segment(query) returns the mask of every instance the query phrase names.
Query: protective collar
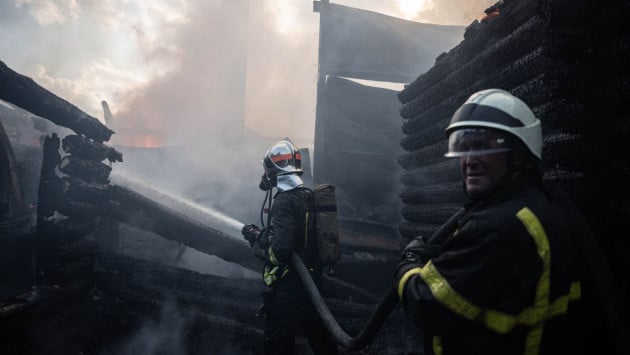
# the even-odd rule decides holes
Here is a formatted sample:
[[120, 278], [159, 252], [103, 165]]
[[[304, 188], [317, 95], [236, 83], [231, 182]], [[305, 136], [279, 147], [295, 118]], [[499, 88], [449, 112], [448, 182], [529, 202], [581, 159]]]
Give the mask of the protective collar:
[[298, 175], [294, 174], [288, 174], [286, 175], [281, 175], [277, 176], [277, 187], [278, 191], [282, 192], [291, 190], [303, 185], [303, 181]]

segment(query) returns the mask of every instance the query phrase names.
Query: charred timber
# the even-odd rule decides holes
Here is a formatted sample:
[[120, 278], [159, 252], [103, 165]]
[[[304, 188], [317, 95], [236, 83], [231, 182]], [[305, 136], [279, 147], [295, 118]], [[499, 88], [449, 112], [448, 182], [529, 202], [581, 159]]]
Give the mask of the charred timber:
[[71, 176], [66, 176], [62, 178], [63, 182], [63, 193], [66, 198], [78, 201], [88, 202], [98, 204], [106, 203], [109, 197], [108, 193], [111, 186], [112, 185], [96, 183], [89, 183], [79, 178]]
[[[447, 97], [455, 87], [466, 87], [472, 85], [474, 81], [491, 73], [493, 70], [519, 58], [540, 46], [540, 34], [544, 27], [544, 22], [538, 17], [533, 17], [505, 38], [500, 40], [446, 77], [450, 79], [442, 79], [441, 83], [446, 80], [445, 89], [441, 91], [437, 97]], [[423, 111], [426, 104], [422, 95], [406, 103], [401, 110], [401, 116], [404, 118], [410, 118]]]
[[399, 231], [402, 237], [401, 242], [402, 247], [406, 246], [411, 240], [419, 236], [430, 236], [437, 231], [442, 224], [445, 220], [437, 224], [426, 224], [418, 223], [402, 222], [399, 226]]
[[62, 139], [62, 147], [65, 152], [79, 157], [84, 159], [96, 161], [102, 161], [106, 159], [112, 162], [123, 162], [122, 154], [113, 148], [109, 147], [102, 143], [79, 135], [68, 135]]
[[0, 231], [12, 235], [19, 234], [30, 219], [24, 200], [24, 196], [17, 169], [17, 163], [8, 137], [1, 122], [0, 123]]
[[535, 0], [504, 1], [500, 9], [501, 15], [481, 23], [475, 21], [465, 32], [465, 40], [447, 53], [437, 58], [436, 65], [408, 86], [397, 95], [402, 103], [407, 103], [454, 71], [472, 60], [484, 48], [509, 34], [517, 27], [529, 20], [536, 12], [539, 1]]
[[456, 182], [431, 185], [427, 185], [420, 187], [406, 187], [399, 195], [403, 203], [408, 204], [443, 204], [447, 203], [458, 204], [464, 204], [467, 200], [463, 190], [461, 181], [456, 181]]
[[112, 169], [111, 167], [101, 162], [81, 158], [71, 155], [67, 155], [62, 158], [59, 164], [59, 169], [62, 173], [73, 176], [79, 177], [88, 183], [105, 184], [109, 184], [109, 175]]
[[44, 139], [43, 148], [43, 157], [42, 161], [38, 194], [37, 217], [37, 224], [39, 228], [45, 218], [49, 218], [54, 214], [56, 201], [61, 197], [61, 192], [63, 188], [63, 183], [56, 175], [55, 170], [59, 163], [60, 157], [58, 152], [60, 141], [57, 135], [54, 133]]
[[408, 153], [404, 153], [399, 157], [398, 162], [400, 166], [406, 169], [410, 169], [417, 168], [439, 162], [445, 160], [444, 155], [447, 151], [448, 145], [446, 140], [441, 140], [440, 142]]
[[[244, 327], [261, 331], [263, 320], [255, 316], [258, 307], [262, 301], [260, 293], [263, 289], [262, 283], [243, 279], [229, 279], [211, 275], [205, 275], [196, 272], [119, 255], [103, 253], [98, 259], [99, 278], [96, 286], [105, 293], [129, 303], [159, 306], [168, 300], [182, 306], [194, 309], [205, 317], [209, 317], [221, 322], [225, 332], [229, 334]], [[325, 295], [325, 301], [344, 329], [353, 332], [360, 330], [375, 305], [362, 303], [357, 300], [348, 301]], [[384, 325], [381, 336], [376, 338], [370, 350], [379, 353], [386, 353], [387, 349], [397, 349], [404, 340], [404, 332], [400, 332], [400, 324], [405, 321], [399, 315], [394, 317]]]
[[401, 182], [406, 186], [412, 186], [421, 187], [426, 185], [430, 185], [453, 182], [461, 180], [460, 170], [458, 161], [455, 159], [448, 159], [448, 160], [420, 168], [405, 171], [401, 176]]
[[46, 118], [58, 125], [69, 128], [76, 132], [99, 142], [108, 141], [114, 132], [101, 123], [98, 119], [87, 114], [74, 105], [43, 88], [30, 78], [17, 73], [11, 69], [4, 63], [0, 61], [0, 98], [39, 116]]
[[104, 211], [104, 207], [100, 204], [95, 204], [87, 202], [73, 200], [71, 199], [64, 198], [60, 200], [56, 206], [56, 210], [63, 215], [71, 217], [72, 221], [81, 220], [83, 221], [88, 220], [94, 220], [98, 216]]
[[403, 205], [401, 212], [404, 219], [408, 222], [426, 224], [438, 224], [446, 220], [461, 208], [461, 204], [441, 204]]
[[224, 233], [195, 221], [179, 212], [164, 206], [155, 201], [122, 186], [113, 185], [111, 189], [111, 200], [116, 202], [115, 206], [108, 207], [108, 213], [118, 220], [140, 229], [151, 231], [167, 239], [179, 242], [210, 255], [215, 255], [225, 260], [256, 270], [261, 268], [260, 261], [254, 257], [244, 240], [238, 241]]

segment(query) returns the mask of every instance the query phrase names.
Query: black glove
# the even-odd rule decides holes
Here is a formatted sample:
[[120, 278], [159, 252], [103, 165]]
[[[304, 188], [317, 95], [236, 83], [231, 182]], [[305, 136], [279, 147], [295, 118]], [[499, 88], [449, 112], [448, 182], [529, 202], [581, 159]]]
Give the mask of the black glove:
[[415, 237], [403, 250], [401, 256], [401, 260], [397, 266], [395, 272], [395, 287], [397, 288], [400, 280], [405, 273], [412, 268], [424, 266], [429, 260], [438, 254], [441, 244], [431, 244], [421, 237]]
[[412, 240], [403, 250], [401, 254], [401, 261], [412, 261], [424, 264], [438, 253], [440, 246], [439, 244], [429, 244], [425, 238], [419, 236]]
[[248, 224], [243, 226], [242, 231], [245, 240], [249, 241], [250, 246], [254, 246], [255, 243], [259, 238], [261, 234], [261, 229], [257, 226], [254, 224]]

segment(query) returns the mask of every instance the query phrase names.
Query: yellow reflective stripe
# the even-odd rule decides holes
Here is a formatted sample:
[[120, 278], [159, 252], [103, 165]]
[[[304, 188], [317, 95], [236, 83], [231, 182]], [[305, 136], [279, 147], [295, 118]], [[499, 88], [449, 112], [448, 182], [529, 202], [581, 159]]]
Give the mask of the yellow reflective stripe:
[[568, 296], [569, 301], [570, 300], [577, 300], [581, 299], [581, 283], [579, 282], [572, 282]]
[[542, 258], [543, 269], [537, 285], [535, 304], [522, 310], [519, 314], [513, 315], [490, 309], [483, 310], [466, 299], [455, 291], [430, 261], [422, 268], [418, 267], [408, 270], [401, 279], [398, 286], [398, 294], [401, 299], [407, 282], [411, 276], [419, 274], [431, 290], [435, 298], [442, 304], [454, 312], [468, 319], [479, 321], [490, 329], [503, 334], [509, 332], [517, 325], [523, 325], [534, 327], [528, 335], [526, 353], [535, 353], [539, 350], [544, 322], [554, 317], [567, 313], [569, 301], [581, 299], [581, 282], [573, 282], [568, 293], [557, 298], [553, 303], [549, 304], [550, 278], [550, 269], [551, 259], [549, 241], [542, 225], [530, 209], [524, 208], [516, 214], [536, 243], [538, 255]]
[[278, 260], [275, 255], [271, 246], [268, 249], [269, 261], [274, 265], [281, 265], [282, 263], [278, 261]]
[[453, 289], [444, 277], [439, 272], [433, 264], [431, 259], [420, 271], [420, 275], [431, 290], [433, 295], [439, 302], [459, 315], [467, 319], [472, 320], [476, 318], [481, 313], [482, 309], [476, 305], [470, 302]]
[[542, 260], [543, 264], [543, 270], [538, 282], [536, 293], [535, 305], [547, 304], [549, 301], [550, 277], [550, 248], [548, 238], [544, 229], [538, 218], [535, 215], [529, 208], [525, 207], [519, 211], [516, 215], [521, 221], [529, 233], [533, 238], [536, 244], [538, 254]]
[[441, 337], [437, 336], [434, 336], [433, 339], [432, 344], [433, 342], [433, 350], [435, 355], [442, 355], [443, 351], [442, 343], [441, 341]]
[[569, 301], [581, 299], [581, 287], [580, 282], [573, 282], [568, 294], [558, 297], [551, 305], [527, 307], [516, 316], [490, 309], [484, 311], [481, 320], [491, 329], [499, 333], [506, 333], [510, 331], [517, 325], [534, 326], [557, 316], [562, 315], [567, 313]]
[[[540, 221], [529, 208], [525, 207], [518, 211], [516, 215], [525, 227], [534, 240], [536, 245], [538, 254], [543, 262], [543, 269], [536, 288], [536, 297], [534, 305], [536, 309], [549, 305], [550, 279], [550, 267], [551, 259], [549, 242], [545, 231]], [[526, 338], [525, 355], [535, 355], [539, 354], [543, 330], [544, 319], [545, 313], [534, 314], [534, 318], [541, 318], [528, 333]]]
[[398, 286], [398, 295], [400, 299], [402, 301], [404, 289], [407, 282], [411, 276], [420, 274], [421, 269], [420, 267], [416, 267], [409, 270], [403, 274], [403, 275], [400, 280]]
[[263, 276], [265, 284], [269, 286], [278, 279], [276, 274], [279, 268], [279, 266], [274, 266], [274, 267], [270, 269], [267, 267], [265, 267], [265, 271]]
[[524, 355], [538, 355], [540, 352], [540, 348], [543, 332], [543, 324], [535, 327], [529, 331], [526, 337]]
[[[280, 278], [284, 277], [289, 271], [289, 268], [285, 266], [274, 266], [273, 268], [265, 267], [264, 269], [264, 273], [263, 278], [266, 285], [269, 286], [274, 282]], [[278, 277], [278, 274], [279, 270], [282, 270], [282, 274]]]

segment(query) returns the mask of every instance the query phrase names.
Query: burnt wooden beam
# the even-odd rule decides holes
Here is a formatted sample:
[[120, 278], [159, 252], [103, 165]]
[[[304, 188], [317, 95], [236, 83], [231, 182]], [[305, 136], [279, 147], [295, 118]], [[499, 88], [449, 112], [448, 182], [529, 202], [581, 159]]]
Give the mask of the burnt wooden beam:
[[14, 235], [20, 233], [27, 224], [30, 218], [24, 200], [24, 196], [17, 169], [18, 167], [10, 142], [1, 122], [0, 123], [0, 233], [5, 234]]
[[122, 154], [115, 149], [104, 144], [79, 135], [68, 135], [62, 139], [62, 147], [65, 152], [79, 157], [85, 159], [96, 161], [102, 161], [107, 159], [111, 162], [123, 162]]
[[167, 207], [154, 200], [134, 191], [122, 186], [112, 185], [110, 192], [110, 199], [115, 202], [108, 207], [108, 211], [115, 219], [140, 229], [150, 231], [170, 240], [181, 243], [210, 255], [215, 255], [227, 261], [235, 263], [254, 270], [260, 270], [262, 266], [261, 261], [254, 257], [253, 253], [245, 240], [239, 240], [207, 225], [201, 224], [180, 212]]
[[60, 171], [66, 174], [79, 177], [88, 183], [107, 184], [109, 183], [109, 174], [111, 173], [112, 167], [101, 162], [82, 158], [72, 155], [66, 155], [61, 160], [58, 167]]
[[10, 69], [4, 62], [0, 61], [0, 98], [13, 104], [34, 114], [45, 118], [58, 125], [69, 128], [76, 132], [99, 142], [108, 141], [114, 132], [94, 117], [89, 115], [74, 105], [52, 93], [39, 85], [33, 80]]
[[464, 35], [465, 40], [447, 53], [439, 56], [436, 60], [436, 65], [417, 79], [398, 94], [400, 101], [404, 103], [411, 101], [423, 92], [440, 81], [449, 74], [457, 70], [477, 56], [483, 49], [498, 40], [507, 36], [522, 24], [528, 21], [537, 11], [539, 4], [538, 0], [507, 1], [501, 8], [501, 14], [490, 21], [480, 23], [476, 21], [468, 27]]

